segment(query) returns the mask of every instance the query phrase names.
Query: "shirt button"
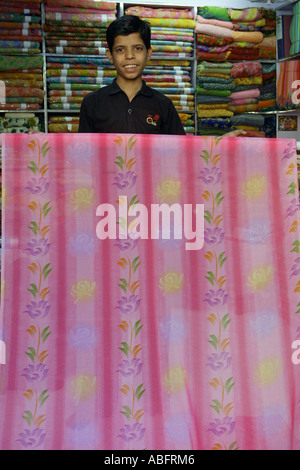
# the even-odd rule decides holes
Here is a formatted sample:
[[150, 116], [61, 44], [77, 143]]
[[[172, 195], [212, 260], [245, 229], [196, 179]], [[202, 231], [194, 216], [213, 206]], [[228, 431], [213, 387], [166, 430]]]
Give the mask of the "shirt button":
[[128, 109], [128, 114], [132, 114], [132, 109]]

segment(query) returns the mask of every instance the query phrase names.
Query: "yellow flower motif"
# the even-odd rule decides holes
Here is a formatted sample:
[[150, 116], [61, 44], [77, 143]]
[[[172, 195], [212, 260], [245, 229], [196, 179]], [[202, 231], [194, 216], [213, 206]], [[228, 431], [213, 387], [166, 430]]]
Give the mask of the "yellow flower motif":
[[94, 196], [94, 190], [91, 188], [79, 188], [71, 193], [71, 202], [74, 208], [74, 210], [79, 211], [83, 211], [89, 208], [93, 202]]
[[254, 374], [256, 380], [260, 385], [264, 386], [271, 385], [277, 378], [279, 374], [280, 370], [280, 362], [278, 358], [269, 358], [269, 359], [261, 361], [257, 367]]
[[186, 374], [184, 368], [180, 366], [178, 366], [170, 369], [166, 371], [163, 377], [163, 384], [169, 394], [172, 394], [177, 392], [184, 388], [185, 384]]
[[242, 190], [241, 192], [243, 197], [248, 200], [256, 200], [260, 198], [266, 190], [267, 186], [267, 182], [266, 178], [264, 174], [257, 174], [259, 175], [254, 175], [245, 181], [245, 182], [242, 186]]
[[157, 188], [157, 196], [160, 201], [164, 203], [171, 204], [177, 201], [178, 201], [179, 197], [181, 193], [181, 183], [179, 179], [173, 178], [168, 178], [161, 182], [159, 186]]
[[165, 294], [170, 294], [175, 293], [181, 290], [183, 282], [183, 275], [182, 273], [172, 272], [168, 272], [161, 276], [161, 277], [159, 281], [159, 286]]
[[248, 287], [255, 291], [261, 290], [267, 287], [268, 284], [272, 281], [273, 277], [273, 270], [271, 265], [262, 265], [256, 269], [250, 274], [249, 274], [247, 282]]
[[90, 398], [94, 395], [96, 388], [96, 377], [88, 374], [84, 375], [78, 375], [74, 377], [71, 381], [71, 389], [73, 397], [78, 401], [81, 400], [85, 400]]
[[93, 281], [85, 280], [81, 280], [72, 286], [71, 293], [71, 294], [74, 298], [75, 303], [90, 300], [93, 296], [95, 291], [96, 283]]

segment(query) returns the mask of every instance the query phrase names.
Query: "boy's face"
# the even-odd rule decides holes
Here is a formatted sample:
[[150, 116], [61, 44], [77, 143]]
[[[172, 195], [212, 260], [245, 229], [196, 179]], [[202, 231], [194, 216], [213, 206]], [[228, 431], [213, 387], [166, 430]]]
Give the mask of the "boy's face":
[[147, 50], [145, 45], [139, 33], [134, 33], [126, 36], [122, 35], [116, 36], [113, 46], [112, 54], [108, 49], [106, 53], [111, 63], [115, 66], [117, 73], [117, 77], [126, 80], [134, 80], [141, 77], [147, 62], [150, 58], [152, 53], [151, 49]]

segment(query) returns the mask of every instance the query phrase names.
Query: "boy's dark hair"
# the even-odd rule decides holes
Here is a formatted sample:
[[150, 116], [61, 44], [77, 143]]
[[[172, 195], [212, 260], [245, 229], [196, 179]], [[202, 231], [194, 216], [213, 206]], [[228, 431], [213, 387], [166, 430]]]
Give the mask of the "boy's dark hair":
[[125, 15], [113, 21], [108, 27], [106, 33], [106, 38], [107, 42], [110, 52], [112, 52], [115, 37], [119, 35], [124, 35], [126, 36], [133, 33], [139, 33], [145, 45], [147, 50], [151, 48], [151, 30], [150, 25], [147, 21], [141, 20], [138, 16], [132, 15]]

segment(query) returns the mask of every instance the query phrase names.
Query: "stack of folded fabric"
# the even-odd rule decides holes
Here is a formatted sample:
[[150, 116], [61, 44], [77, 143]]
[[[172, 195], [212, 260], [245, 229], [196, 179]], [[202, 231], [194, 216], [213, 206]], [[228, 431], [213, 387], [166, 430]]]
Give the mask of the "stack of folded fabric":
[[105, 57], [106, 45], [106, 41], [105, 36], [107, 27], [116, 17], [117, 10], [115, 2], [111, 2], [86, 0], [46, 0], [45, 11], [45, 24], [43, 27], [45, 33], [46, 43], [46, 52], [60, 54], [85, 54], [101, 56]]
[[196, 87], [197, 95], [197, 114], [199, 119], [203, 118], [212, 117], [216, 118], [221, 117], [229, 117], [233, 115], [233, 112], [229, 110], [229, 106], [232, 100], [230, 96], [234, 87], [233, 79], [231, 77], [232, 64], [228, 62], [222, 62], [218, 64], [203, 61], [197, 65], [197, 83]]
[[279, 110], [284, 110], [295, 109], [300, 107], [300, 87], [297, 85], [299, 80], [300, 74], [300, 60], [292, 60], [280, 63], [280, 72], [278, 77], [277, 86], [277, 106]]
[[92, 91], [111, 83], [116, 75], [116, 72], [107, 58], [85, 57], [47, 57], [47, 74], [48, 96], [49, 109], [74, 110], [79, 110], [83, 97]]
[[54, 133], [76, 133], [78, 132], [79, 124], [79, 116], [53, 116], [49, 118], [48, 125], [48, 131]]
[[[106, 40], [106, 30], [109, 24], [116, 18], [117, 8], [116, 2], [111, 2], [87, 0], [45, 0], [45, 23], [43, 27], [46, 41], [46, 52], [56, 55], [47, 56], [47, 68], [48, 108], [52, 110], [79, 111], [83, 97], [92, 91], [110, 83], [114, 78], [116, 73], [106, 56], [107, 45]], [[49, 132], [76, 132], [78, 128], [78, 118], [73, 116], [51, 116], [49, 120]]]
[[300, 52], [300, 1], [299, 1], [294, 5], [293, 10], [293, 14], [292, 21], [290, 27], [290, 32], [291, 44], [290, 55], [292, 55], [296, 54]]
[[250, 8], [242, 10], [229, 9], [222, 7], [200, 7], [198, 11], [195, 28], [197, 44], [196, 56], [198, 60], [202, 60], [219, 62], [229, 60], [256, 60], [260, 58], [276, 59], [276, 38], [274, 30], [267, 30], [268, 37], [263, 36], [266, 26], [266, 15], [270, 21], [273, 14], [262, 8]]
[[44, 101], [43, 80], [43, 60], [42, 56], [33, 56], [29, 55], [25, 56], [12, 56], [0, 55], [0, 79], [5, 85], [5, 103], [0, 103], [0, 109], [13, 110], [36, 110], [40, 109]]
[[41, 33], [41, 8], [40, 4], [43, 0], [20, 0], [14, 1], [0, 0], [0, 53], [11, 54], [23, 54], [21, 53], [34, 54], [41, 53], [42, 36]]
[[153, 55], [144, 71], [143, 77], [148, 85], [169, 97], [182, 118], [182, 122], [187, 133], [193, 133], [195, 126], [194, 114], [195, 108], [195, 99], [194, 101], [195, 88], [192, 83], [191, 74], [191, 63], [188, 59], [193, 57], [194, 49], [194, 31], [195, 25], [194, 14], [190, 9], [180, 8], [150, 8], [142, 6], [132, 6], [125, 9], [125, 14], [135, 15], [149, 22], [151, 27], [151, 44]]
[[41, 125], [40, 118], [33, 113], [19, 113], [9, 112], [5, 113], [3, 117], [0, 117], [0, 133], [28, 133], [29, 130], [40, 131], [41, 129]]

